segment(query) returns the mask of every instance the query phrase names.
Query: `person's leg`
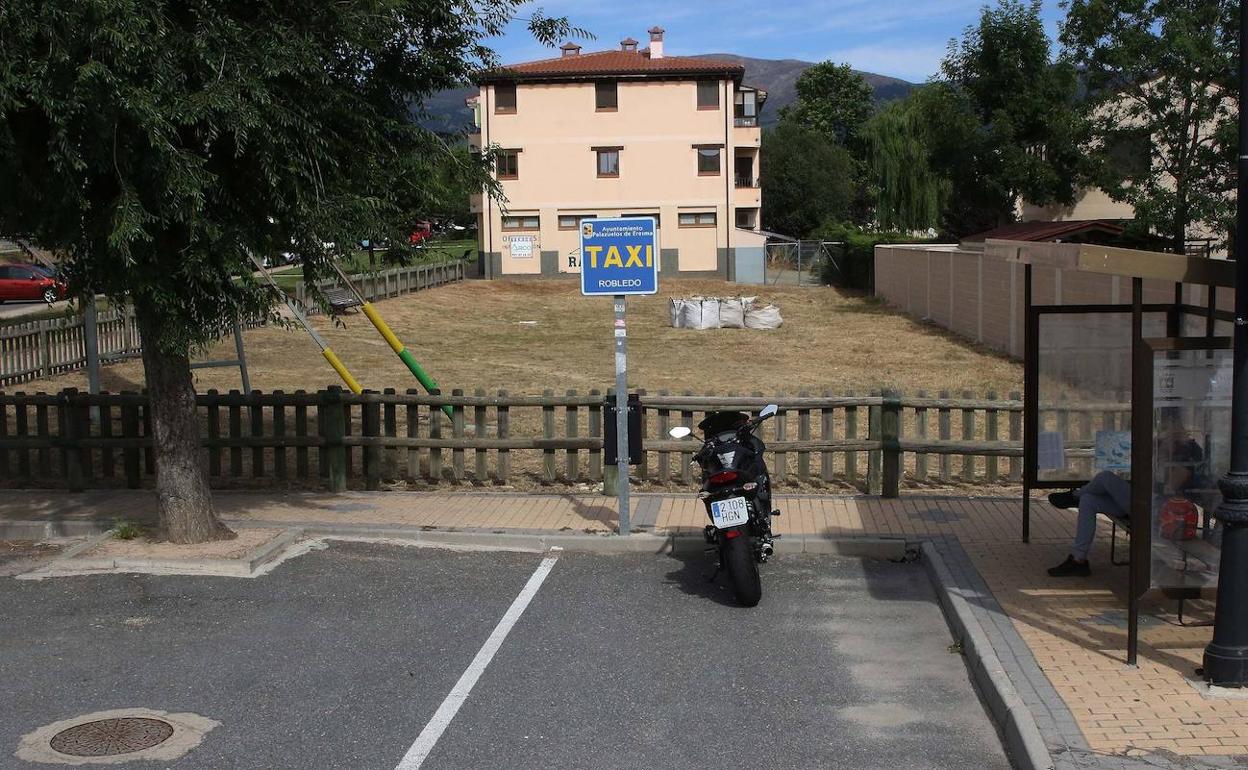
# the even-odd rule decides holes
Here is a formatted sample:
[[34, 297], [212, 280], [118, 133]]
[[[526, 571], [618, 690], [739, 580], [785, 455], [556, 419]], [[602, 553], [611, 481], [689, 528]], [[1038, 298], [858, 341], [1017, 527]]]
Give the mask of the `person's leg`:
[[1080, 510], [1083, 510], [1082, 498], [1086, 495], [1094, 496], [1098, 501], [1098, 510], [1108, 515], [1120, 518], [1128, 515], [1131, 507], [1131, 490], [1130, 483], [1110, 471], [1101, 471], [1089, 483], [1074, 492], [1075, 496], [1080, 501]]
[[1076, 532], [1071, 554], [1077, 562], [1085, 562], [1093, 544], [1096, 529], [1098, 512], [1111, 512], [1116, 504], [1108, 494], [1101, 494], [1091, 493], [1085, 490], [1079, 496], [1079, 509]]

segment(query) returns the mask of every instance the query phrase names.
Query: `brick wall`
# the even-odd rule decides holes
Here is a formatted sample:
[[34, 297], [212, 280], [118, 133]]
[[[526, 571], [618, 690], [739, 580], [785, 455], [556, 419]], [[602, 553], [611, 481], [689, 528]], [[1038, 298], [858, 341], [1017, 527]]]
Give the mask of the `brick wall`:
[[[926, 320], [999, 351], [1022, 358], [1025, 330], [1024, 266], [1001, 257], [962, 249], [954, 245], [876, 246], [875, 257], [875, 293], [891, 306], [916, 318]], [[1114, 304], [1131, 302], [1131, 282], [1129, 278], [1040, 267], [1033, 268], [1033, 300], [1038, 304]], [[1174, 301], [1174, 285], [1147, 279], [1144, 285], [1145, 303], [1166, 303]], [[1197, 306], [1207, 303], [1207, 288], [1202, 286], [1186, 286], [1184, 300]], [[1233, 310], [1233, 291], [1221, 289], [1217, 298], [1220, 309]], [[1230, 335], [1230, 323], [1219, 322], [1218, 333]]]

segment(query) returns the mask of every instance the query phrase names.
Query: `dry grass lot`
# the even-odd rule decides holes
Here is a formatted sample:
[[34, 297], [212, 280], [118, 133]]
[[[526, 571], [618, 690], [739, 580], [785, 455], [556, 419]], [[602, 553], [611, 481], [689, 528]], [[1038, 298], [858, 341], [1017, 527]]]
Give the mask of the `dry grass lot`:
[[[664, 280], [657, 296], [629, 298], [629, 387], [703, 393], [828, 391], [864, 393], [876, 388], [894, 388], [910, 393], [920, 390], [1007, 394], [1022, 387], [1021, 365], [891, 311], [867, 297], [826, 287], [748, 287], [712, 280]], [[378, 308], [401, 339], [443, 387], [537, 394], [545, 389], [586, 391], [613, 385], [612, 314], [610, 299], [582, 297], [574, 281], [470, 281], [378, 303]], [[339, 382], [303, 331], [263, 328], [245, 333], [252, 387], [262, 390], [316, 390]], [[367, 389], [418, 387], [414, 379], [360, 313], [345, 316], [336, 328], [328, 318], [315, 317], [313, 322]], [[669, 327], [667, 297], [696, 295], [733, 296], [745, 293], [780, 305], [785, 322], [781, 330], [680, 330]], [[133, 361], [106, 367], [103, 385], [110, 391], [137, 389], [142, 385], [141, 363]], [[236, 369], [197, 370], [197, 388], [227, 390], [241, 387]], [[26, 392], [85, 386], [85, 375], [80, 372], [21, 386]], [[233, 346], [227, 339], [201, 358], [232, 358]]]

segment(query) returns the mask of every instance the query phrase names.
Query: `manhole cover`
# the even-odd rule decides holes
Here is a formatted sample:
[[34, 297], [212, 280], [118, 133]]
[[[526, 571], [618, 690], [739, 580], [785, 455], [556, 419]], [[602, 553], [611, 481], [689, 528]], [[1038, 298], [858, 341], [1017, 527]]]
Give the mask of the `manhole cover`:
[[98, 720], [78, 725], [62, 731], [52, 737], [50, 745], [55, 751], [72, 756], [89, 757], [111, 756], [139, 751], [153, 747], [167, 740], [174, 732], [173, 726], [161, 720], [139, 717], [127, 717]]

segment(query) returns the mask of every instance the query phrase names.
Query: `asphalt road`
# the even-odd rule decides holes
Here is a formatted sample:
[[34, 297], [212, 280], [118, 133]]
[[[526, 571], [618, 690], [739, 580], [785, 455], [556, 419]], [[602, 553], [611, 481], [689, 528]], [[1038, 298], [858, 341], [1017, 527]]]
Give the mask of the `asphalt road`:
[[[423, 761], [422, 768], [1009, 768], [999, 741], [973, 690], [920, 565], [784, 555], [764, 567], [764, 601], [754, 610], [736, 607], [726, 589], [706, 581], [703, 557], [561, 554]], [[12, 754], [21, 736], [42, 725], [98, 710], [137, 707], [202, 714], [223, 724], [171, 768], [394, 768], [445, 706], [445, 701], [543, 560], [536, 554], [409, 549], [379, 544], [341, 543], [283, 564], [267, 577], [253, 580], [123, 575], [0, 583], [0, 768], [34, 768]]]

